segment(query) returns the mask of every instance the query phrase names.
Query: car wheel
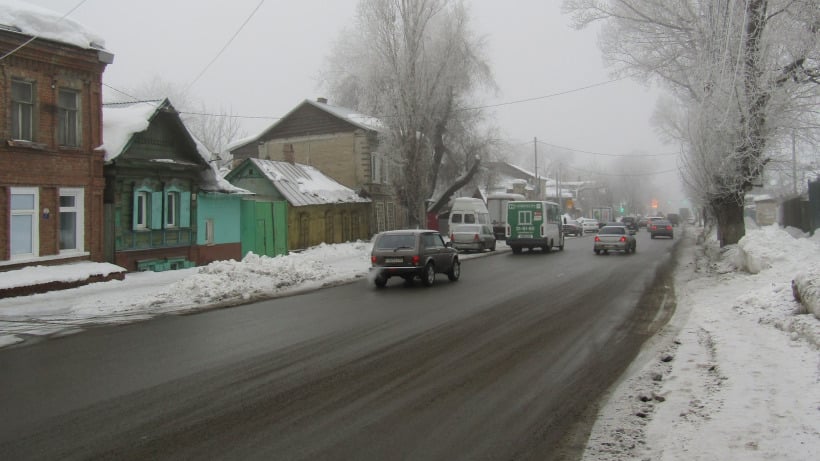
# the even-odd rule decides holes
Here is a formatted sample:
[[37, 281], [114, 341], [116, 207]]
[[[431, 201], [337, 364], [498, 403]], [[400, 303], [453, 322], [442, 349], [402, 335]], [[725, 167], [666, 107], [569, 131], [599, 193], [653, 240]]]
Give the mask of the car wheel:
[[513, 254], [519, 254], [522, 252], [522, 248], [521, 247], [513, 246], [512, 249]]
[[495, 240], [492, 244], [492, 245], [490, 249], [492, 251], [496, 251], [496, 243]]
[[424, 285], [429, 287], [433, 285], [435, 280], [435, 268], [432, 263], [428, 263], [424, 268], [424, 272], [422, 276], [422, 281]]
[[632, 250], [633, 255], [636, 251], [636, 244], [633, 244], [632, 249]]
[[479, 245], [478, 251], [479, 253], [484, 252], [485, 248], [485, 245], [482, 241]]
[[599, 249], [595, 249], [594, 252], [596, 255], [600, 255], [600, 251]]
[[455, 260], [451, 269], [447, 274], [450, 281], [458, 281], [460, 277], [460, 262], [457, 260]]
[[386, 286], [387, 281], [387, 277], [383, 274], [380, 273], [375, 277], [374, 282], [377, 287], [382, 288]]
[[563, 235], [560, 239], [560, 243], [558, 247], [559, 249], [559, 251], [563, 251], [564, 247], [564, 240]]

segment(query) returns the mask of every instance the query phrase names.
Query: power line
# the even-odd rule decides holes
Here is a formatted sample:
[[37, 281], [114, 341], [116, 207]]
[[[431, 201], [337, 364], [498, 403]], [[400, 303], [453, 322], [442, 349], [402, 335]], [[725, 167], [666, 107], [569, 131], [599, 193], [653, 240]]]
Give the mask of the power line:
[[603, 153], [599, 152], [589, 151], [578, 149], [557, 145], [549, 143], [539, 140], [538, 143], [548, 146], [561, 149], [582, 153], [593, 155], [613, 157], [657, 157], [672, 156], [676, 156], [679, 154], [677, 152], [646, 154], [634, 153], [636, 154], [623, 154]]
[[[39, 37], [39, 35], [34, 35], [23, 43], [17, 47], [0, 57], [0, 61], [15, 53], [29, 44]], [[55, 24], [60, 22], [64, 20], [68, 16], [88, 0], [82, 0], [72, 8], [57, 20]]]
[[605, 173], [593, 171], [588, 170], [571, 166], [565, 166], [566, 168], [591, 175], [596, 175], [614, 177], [641, 177], [652, 176], [671, 173], [674, 172], [678, 172], [679, 168], [657, 171], [652, 172], [630, 173]]
[[244, 28], [264, 3], [265, 0], [261, 0], [250, 14], [235, 32], [223, 47], [205, 67], [182, 91], [185, 92], [198, 81], [222, 54]]

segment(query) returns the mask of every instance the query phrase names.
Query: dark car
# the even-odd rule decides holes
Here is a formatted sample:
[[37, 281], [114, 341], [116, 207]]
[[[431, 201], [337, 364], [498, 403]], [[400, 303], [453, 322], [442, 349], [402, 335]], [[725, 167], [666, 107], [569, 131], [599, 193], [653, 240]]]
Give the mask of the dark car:
[[607, 254], [611, 251], [621, 251], [625, 253], [636, 252], [636, 240], [634, 235], [630, 233], [626, 226], [620, 223], [603, 226], [594, 239], [594, 251], [596, 255], [602, 253]]
[[636, 234], [639, 228], [637, 218], [630, 216], [625, 216], [621, 218], [621, 223], [626, 226], [628, 230], [631, 234]]
[[583, 235], [583, 229], [581, 226], [581, 224], [574, 220], [567, 220], [565, 224], [563, 224], [563, 231], [564, 235], [572, 235], [578, 237]]
[[661, 236], [669, 237], [670, 238], [674, 238], [674, 233], [672, 223], [666, 220], [651, 220], [648, 225], [648, 230], [650, 233], [652, 239]]
[[450, 232], [450, 242], [453, 247], [459, 251], [464, 250], [483, 252], [486, 248], [492, 251], [496, 251], [496, 238], [492, 230], [488, 225], [472, 224], [462, 224], [460, 225], [453, 225]]
[[398, 276], [403, 278], [408, 282], [412, 282], [417, 276], [425, 286], [431, 286], [435, 281], [436, 274], [440, 273], [447, 274], [450, 281], [457, 281], [460, 276], [460, 263], [457, 250], [451, 247], [450, 243], [445, 243], [439, 232], [432, 230], [410, 229], [382, 232], [375, 237], [371, 256], [371, 272], [375, 274], [373, 278], [376, 287], [384, 287], [391, 276]]

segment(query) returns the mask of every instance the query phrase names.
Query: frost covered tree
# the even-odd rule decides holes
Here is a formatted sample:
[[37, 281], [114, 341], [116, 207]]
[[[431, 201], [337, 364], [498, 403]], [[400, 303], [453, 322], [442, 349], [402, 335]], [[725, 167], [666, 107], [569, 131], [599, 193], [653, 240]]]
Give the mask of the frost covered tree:
[[772, 146], [806, 120], [816, 118], [820, 72], [819, 38], [820, 13], [815, 0], [685, 0], [670, 2], [663, 0], [565, 0], [564, 9], [571, 14], [577, 27], [584, 27], [599, 21], [603, 22], [600, 39], [603, 55], [618, 75], [631, 75], [648, 82], [656, 82], [670, 89], [680, 107], [664, 110], [666, 133], [681, 142], [684, 152], [682, 177], [694, 199], [707, 206], [717, 222], [721, 245], [736, 243], [745, 233], [743, 217], [744, 195], [758, 182], [773, 153]]
[[486, 156], [489, 135], [479, 129], [483, 120], [482, 111], [469, 108], [478, 88], [494, 86], [490, 69], [483, 55], [485, 43], [471, 30], [468, 9], [461, 0], [361, 0], [355, 25], [342, 34], [329, 58], [323, 79], [331, 96], [341, 104], [379, 117], [387, 127], [381, 141], [383, 151], [396, 154], [402, 173], [394, 184], [397, 196], [410, 213], [413, 224], [425, 225], [427, 212], [437, 212], [459, 188], [468, 183], [479, 169], [481, 159]]

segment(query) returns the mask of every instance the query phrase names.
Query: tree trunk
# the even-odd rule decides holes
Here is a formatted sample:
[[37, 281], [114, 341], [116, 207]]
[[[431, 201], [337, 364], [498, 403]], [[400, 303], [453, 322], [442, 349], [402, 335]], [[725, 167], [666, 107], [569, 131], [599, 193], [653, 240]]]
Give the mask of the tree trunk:
[[717, 221], [717, 227], [718, 238], [721, 247], [732, 244], [736, 244], [745, 234], [744, 209], [743, 201], [741, 197], [721, 197], [712, 200], [711, 207], [714, 215]]

